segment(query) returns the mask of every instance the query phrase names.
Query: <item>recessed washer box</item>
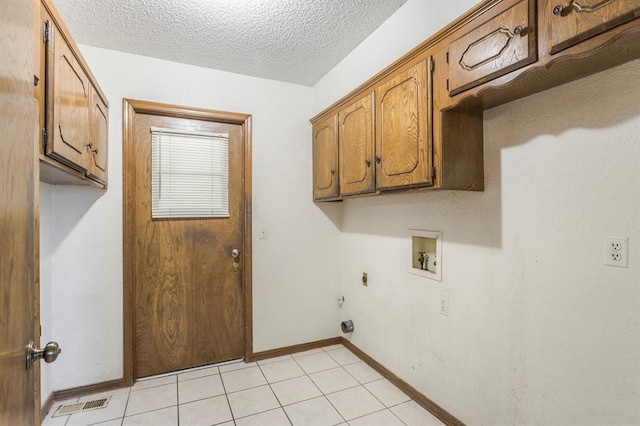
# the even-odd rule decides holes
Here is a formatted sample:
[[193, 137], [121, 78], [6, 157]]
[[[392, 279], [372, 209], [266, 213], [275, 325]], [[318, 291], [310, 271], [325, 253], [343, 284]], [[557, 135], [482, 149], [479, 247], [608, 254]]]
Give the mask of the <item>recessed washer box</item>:
[[410, 273], [416, 275], [438, 281], [442, 281], [441, 271], [442, 253], [442, 246], [443, 236], [442, 232], [424, 230], [410, 229], [411, 245]]

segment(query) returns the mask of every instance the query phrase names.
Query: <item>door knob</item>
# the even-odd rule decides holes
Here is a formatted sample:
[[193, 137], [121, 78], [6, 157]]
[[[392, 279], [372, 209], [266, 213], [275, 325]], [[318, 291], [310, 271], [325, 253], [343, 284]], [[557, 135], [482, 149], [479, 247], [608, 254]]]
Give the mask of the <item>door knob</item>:
[[40, 359], [44, 359], [46, 363], [51, 363], [55, 361], [61, 352], [61, 348], [59, 347], [58, 343], [53, 341], [48, 343], [43, 349], [37, 349], [35, 341], [30, 341], [26, 348], [26, 364], [28, 371], [32, 368], [35, 361]]

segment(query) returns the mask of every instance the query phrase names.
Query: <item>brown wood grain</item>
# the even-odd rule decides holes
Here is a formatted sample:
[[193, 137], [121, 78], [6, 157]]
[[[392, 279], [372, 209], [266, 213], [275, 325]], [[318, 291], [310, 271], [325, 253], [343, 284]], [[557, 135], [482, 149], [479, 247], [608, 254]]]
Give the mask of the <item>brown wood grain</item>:
[[339, 158], [338, 149], [337, 115], [334, 115], [314, 125], [312, 129], [313, 138], [312, 142], [313, 146], [313, 195], [315, 200], [334, 198], [339, 195], [338, 156]]
[[[549, 35], [551, 47], [550, 52], [556, 53], [617, 26], [640, 17], [640, 0], [576, 0], [568, 4], [560, 1], [554, 2], [547, 2], [547, 7], [542, 11], [550, 17]], [[558, 14], [553, 13], [554, 8], [559, 5], [563, 5], [562, 11]]]
[[107, 181], [107, 160], [108, 138], [108, 108], [103, 100], [98, 96], [93, 87], [91, 87], [90, 130], [91, 134], [89, 140], [92, 145], [88, 153], [89, 157], [89, 167], [87, 171], [87, 176], [92, 179], [102, 184], [106, 185]]
[[39, 417], [36, 413], [35, 400], [34, 373], [25, 368], [25, 346], [34, 336], [34, 299], [36, 244], [36, 185], [34, 140], [37, 121], [33, 81], [34, 69], [34, 23], [35, 3], [29, 0], [8, 0], [0, 3], [0, 112], [0, 232], [3, 250], [0, 259], [0, 384], [0, 425], [33, 425]]
[[264, 360], [281, 356], [290, 355], [296, 353], [303, 352], [308, 350], [320, 348], [341, 343], [343, 338], [339, 337], [335, 337], [333, 338], [325, 339], [317, 341], [273, 349], [259, 352], [254, 354], [254, 361]]
[[339, 130], [338, 128], [340, 194], [345, 195], [371, 192], [375, 190], [374, 128], [373, 105], [373, 91], [342, 110], [338, 114]]
[[[190, 108], [130, 100], [125, 100], [123, 121], [125, 190], [124, 194], [125, 214], [124, 244], [125, 256], [124, 305], [125, 339], [125, 383], [132, 384], [133, 378], [153, 374], [157, 371], [169, 371], [242, 357], [251, 358], [252, 352], [251, 301], [251, 191], [250, 176], [251, 116], [195, 109], [190, 117]], [[166, 127], [230, 133], [230, 189], [230, 219], [150, 220], [149, 162], [140, 159], [150, 156], [150, 125]], [[231, 250], [236, 247], [241, 250], [242, 271], [233, 273]], [[152, 286], [143, 286], [143, 279], [156, 284]], [[159, 348], [165, 348], [163, 354], [155, 353]]]
[[461, 30], [462, 35], [450, 43], [449, 57], [450, 73], [449, 91], [452, 96], [504, 74], [531, 63], [537, 59], [535, 20], [535, 2], [531, 0], [520, 0], [511, 7], [495, 16], [491, 16], [471, 22], [467, 31]]
[[428, 70], [428, 59], [423, 60], [393, 75], [376, 89], [375, 126], [376, 150], [376, 187], [380, 190], [408, 186], [426, 186], [432, 184], [431, 173], [432, 158], [431, 117], [431, 74]]
[[56, 26], [51, 25], [50, 47], [46, 50], [52, 54], [46, 58], [48, 66], [47, 84], [50, 88], [50, 101], [47, 106], [48, 129], [51, 133], [47, 147], [46, 154], [74, 169], [85, 171], [89, 166], [88, 145], [90, 141], [89, 125], [90, 93], [89, 79], [80, 65], [71, 49], [66, 43]]

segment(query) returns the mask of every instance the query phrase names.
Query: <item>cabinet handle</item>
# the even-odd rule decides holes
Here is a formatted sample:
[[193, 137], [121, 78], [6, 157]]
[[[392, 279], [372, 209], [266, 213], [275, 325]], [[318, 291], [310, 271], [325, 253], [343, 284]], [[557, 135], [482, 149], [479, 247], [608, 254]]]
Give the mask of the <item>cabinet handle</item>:
[[561, 5], [556, 5], [553, 9], [552, 13], [556, 16], [560, 16], [562, 13], [564, 9], [565, 8]]
[[365, 162], [367, 167], [370, 167], [371, 166], [371, 162], [370, 160], [366, 160]]
[[381, 163], [381, 158], [377, 156], [375, 158], [376, 163], [379, 164]]
[[515, 35], [525, 35], [524, 31], [522, 26], [517, 26], [513, 31]]

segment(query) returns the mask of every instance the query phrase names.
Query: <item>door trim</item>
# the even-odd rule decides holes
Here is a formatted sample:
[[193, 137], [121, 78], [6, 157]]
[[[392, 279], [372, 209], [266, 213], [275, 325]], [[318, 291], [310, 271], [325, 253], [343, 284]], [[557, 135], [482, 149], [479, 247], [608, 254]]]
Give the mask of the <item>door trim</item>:
[[135, 297], [135, 279], [132, 255], [134, 248], [134, 213], [135, 201], [133, 197], [135, 187], [133, 181], [135, 162], [133, 158], [133, 131], [135, 115], [141, 113], [163, 116], [242, 125], [244, 156], [244, 231], [242, 245], [244, 254], [242, 258], [244, 306], [244, 358], [248, 363], [253, 357], [252, 285], [252, 197], [251, 193], [252, 171], [252, 116], [248, 114], [202, 109], [124, 98], [123, 103], [123, 270], [123, 371], [125, 386], [132, 386], [134, 381]]

